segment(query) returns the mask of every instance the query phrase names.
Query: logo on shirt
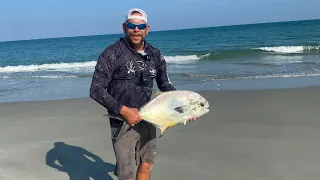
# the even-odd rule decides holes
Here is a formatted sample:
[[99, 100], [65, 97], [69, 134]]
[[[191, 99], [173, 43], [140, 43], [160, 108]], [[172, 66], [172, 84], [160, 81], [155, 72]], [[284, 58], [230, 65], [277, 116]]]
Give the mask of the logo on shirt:
[[[127, 72], [129, 73], [127, 74], [134, 73], [136, 72], [134, 63], [132, 62], [134, 61], [128, 61], [126, 64], [126, 66], [128, 70]], [[138, 66], [138, 70], [143, 71], [147, 70], [147, 68], [146, 64], [142, 61], [136, 61], [136, 62]], [[149, 67], [149, 72], [151, 77], [155, 77], [156, 75], [156, 71], [153, 67]]]
[[133, 62], [132, 61], [128, 61], [130, 62], [127, 62], [126, 66], [128, 70], [128, 74], [133, 73], [135, 73], [135, 67]]

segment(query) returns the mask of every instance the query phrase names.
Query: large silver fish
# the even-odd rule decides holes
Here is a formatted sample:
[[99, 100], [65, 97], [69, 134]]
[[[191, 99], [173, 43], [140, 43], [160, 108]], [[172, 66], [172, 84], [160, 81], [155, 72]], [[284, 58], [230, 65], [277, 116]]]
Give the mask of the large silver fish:
[[[168, 128], [172, 127], [179, 123], [186, 124], [190, 118], [195, 116], [199, 117], [209, 112], [209, 102], [203, 97], [199, 94], [195, 92], [186, 90], [179, 90], [162, 92], [153, 89], [153, 96], [148, 103], [139, 109], [139, 114], [143, 120], [152, 124], [160, 130], [160, 134], [159, 138], [163, 136], [166, 132]], [[119, 119], [124, 120], [121, 118], [108, 115], [110, 117]]]

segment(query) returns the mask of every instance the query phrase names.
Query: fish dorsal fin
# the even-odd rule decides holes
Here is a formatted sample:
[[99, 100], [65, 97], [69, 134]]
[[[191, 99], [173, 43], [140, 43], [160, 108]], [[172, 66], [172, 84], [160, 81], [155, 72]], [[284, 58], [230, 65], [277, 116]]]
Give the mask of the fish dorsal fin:
[[140, 108], [139, 109], [139, 110], [146, 106], [147, 104], [157, 97], [162, 94], [162, 92], [158, 90], [151, 88], [145, 87], [143, 88], [151, 90], [152, 94], [151, 92], [151, 97], [149, 101], [144, 105]]
[[151, 101], [155, 98], [162, 94], [163, 93], [158, 90], [154, 89], [152, 89], [152, 92], [150, 101]]
[[156, 89], [147, 87], [143, 87], [143, 89], [145, 89], [150, 90], [152, 94], [151, 93], [151, 97], [149, 101], [151, 101], [158, 96], [162, 94], [162, 92]]

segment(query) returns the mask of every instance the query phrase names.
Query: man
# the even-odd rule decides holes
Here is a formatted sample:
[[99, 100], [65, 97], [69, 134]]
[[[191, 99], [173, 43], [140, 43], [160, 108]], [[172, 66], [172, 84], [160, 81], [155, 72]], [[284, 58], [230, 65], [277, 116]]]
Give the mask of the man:
[[[116, 160], [116, 165], [114, 174], [120, 179], [136, 179], [141, 180], [150, 179], [151, 175], [151, 170], [154, 163], [156, 152], [156, 128], [152, 125], [142, 120], [137, 110], [150, 100], [152, 93], [150, 89], [153, 87], [153, 80], [156, 80], [158, 88], [162, 91], [167, 91], [176, 90], [168, 78], [166, 66], [166, 62], [161, 53], [158, 49], [150, 45], [145, 39], [150, 27], [149, 26], [146, 13], [142, 9], [133, 8], [128, 11], [126, 15], [125, 21], [122, 26], [125, 37], [119, 40], [105, 49], [99, 56], [95, 69], [90, 90], [90, 97], [106, 108], [110, 114], [121, 116], [125, 119], [125, 122], [116, 119], [110, 118], [110, 123], [113, 147], [115, 152]], [[194, 120], [197, 118], [192, 118], [189, 120]]]

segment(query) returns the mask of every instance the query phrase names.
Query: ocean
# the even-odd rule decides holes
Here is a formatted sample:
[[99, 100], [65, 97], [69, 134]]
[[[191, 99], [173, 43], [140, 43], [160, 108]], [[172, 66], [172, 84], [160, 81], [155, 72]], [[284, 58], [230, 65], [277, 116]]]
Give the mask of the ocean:
[[[241, 25], [150, 32], [147, 37], [147, 41], [162, 51], [168, 64], [168, 74], [172, 83], [179, 89], [184, 89], [200, 91], [205, 90], [221, 91], [226, 90], [271, 89], [316, 86], [320, 86], [320, 20], [308, 20], [304, 21], [298, 21]], [[99, 54], [109, 45], [118, 40], [124, 34], [114, 34], [112, 35], [103, 35], [59, 38], [0, 42], [0, 102], [33, 101], [52, 100], [85, 97], [89, 97], [89, 90], [94, 67]]]

